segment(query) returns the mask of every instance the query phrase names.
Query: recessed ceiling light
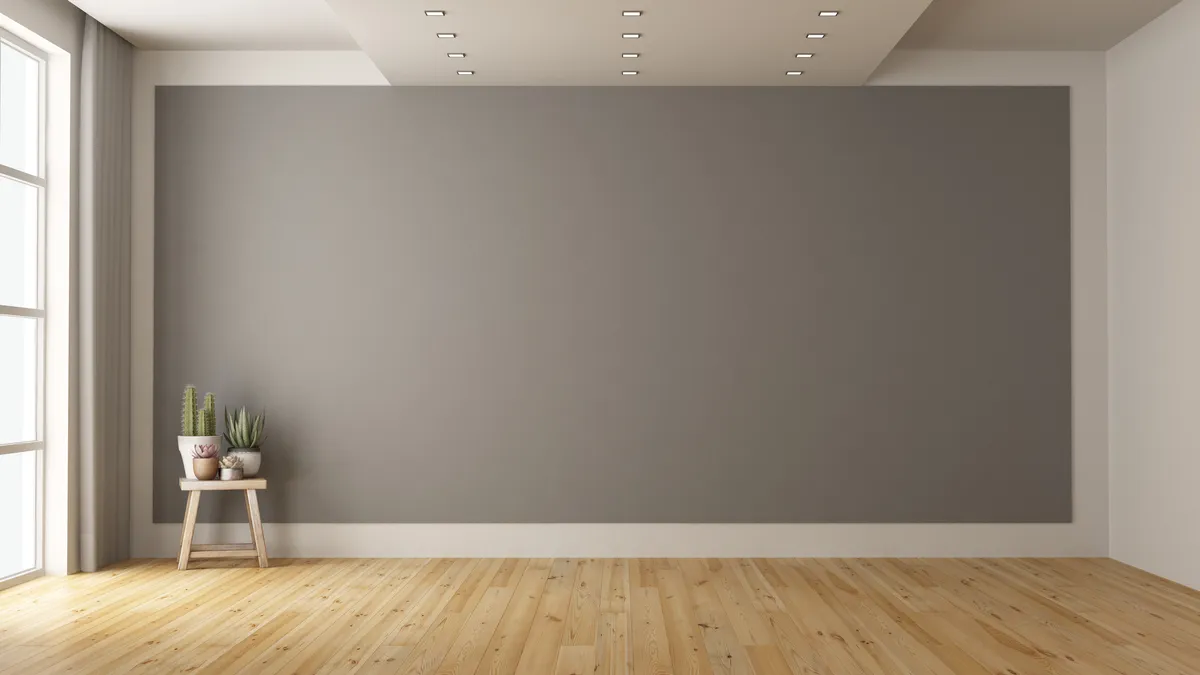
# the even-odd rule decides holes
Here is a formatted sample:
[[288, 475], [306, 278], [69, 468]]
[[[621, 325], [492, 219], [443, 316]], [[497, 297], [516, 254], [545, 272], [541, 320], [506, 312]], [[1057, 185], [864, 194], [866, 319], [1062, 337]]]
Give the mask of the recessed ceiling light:
[[803, 71], [788, 71], [787, 70], [786, 75], [791, 76], [796, 76], [803, 75]]
[[468, 70], [460, 70], [456, 73], [461, 76], [465, 76], [474, 75], [476, 71]]
[[639, 10], [626, 10], [622, 12], [622, 16], [629, 17], [639, 17], [644, 13]]
[[823, 10], [818, 13], [819, 17], [834, 17], [838, 16], [840, 12], [835, 10]]
[[627, 70], [620, 73], [624, 76], [635, 76], [639, 74], [639, 71], [631, 70]]
[[464, 53], [449, 53], [446, 55], [450, 58], [465, 58], [466, 54]]
[[637, 53], [623, 53], [621, 58], [637, 58], [641, 55]]
[[822, 39], [826, 37], [826, 33], [809, 33], [805, 36], [810, 39]]
[[796, 55], [795, 53], [795, 58], [813, 58], [815, 54], [811, 53], [797, 53]]
[[437, 38], [447, 39], [451, 39], [456, 38], [456, 33], [437, 33]]
[[446, 15], [446, 12], [442, 10], [427, 10], [424, 12], [426, 16], [437, 17], [441, 17]]
[[623, 33], [621, 38], [628, 39], [639, 39], [642, 35], [639, 33]]

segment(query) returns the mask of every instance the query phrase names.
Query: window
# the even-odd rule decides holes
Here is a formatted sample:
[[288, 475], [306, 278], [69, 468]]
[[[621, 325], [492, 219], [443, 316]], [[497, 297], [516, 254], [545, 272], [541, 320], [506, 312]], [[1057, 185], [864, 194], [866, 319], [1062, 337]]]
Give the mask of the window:
[[0, 584], [39, 570], [42, 564], [42, 496], [45, 318], [44, 288], [45, 196], [44, 128], [46, 56], [10, 34], [0, 30]]

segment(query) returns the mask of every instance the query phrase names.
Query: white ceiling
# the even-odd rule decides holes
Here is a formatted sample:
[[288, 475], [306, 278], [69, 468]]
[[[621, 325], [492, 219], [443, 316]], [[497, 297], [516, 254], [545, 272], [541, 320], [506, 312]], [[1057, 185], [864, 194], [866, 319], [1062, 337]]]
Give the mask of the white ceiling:
[[[864, 82], [925, 8], [929, 0], [631, 0], [612, 1], [516, 0], [485, 2], [469, 0], [328, 0], [354, 38], [393, 84], [494, 84], [511, 85], [574, 84], [775, 85], [790, 84], [855, 85]], [[445, 9], [445, 17], [425, 17], [424, 9]], [[819, 18], [819, 10], [841, 9], [840, 16]], [[644, 10], [642, 17], [622, 17], [624, 9]], [[436, 32], [456, 32], [456, 39], [438, 39]], [[458, 69], [475, 70], [473, 78], [457, 76]], [[467, 53], [466, 59], [447, 59], [449, 52]], [[825, 39], [806, 39], [809, 32], [824, 32]], [[640, 39], [622, 39], [626, 31], [642, 34]], [[815, 53], [812, 59], [795, 59], [798, 52]], [[636, 78], [620, 75], [626, 69], [638, 70]], [[806, 73], [799, 77], [785, 75], [793, 69]], [[623, 53], [641, 54], [637, 59], [621, 58]]]
[[1107, 50], [1176, 4], [1180, 0], [935, 0], [900, 43], [900, 49], [1019, 50]]
[[[538, 84], [807, 85], [854, 85], [863, 83], [893, 48], [1008, 50], [1103, 50], [1112, 46], [1178, 2], [1174, 0], [932, 0], [809, 0], [508, 0], [499, 3], [474, 0], [70, 0], [142, 49], [211, 50], [362, 49], [393, 84], [534, 85]], [[818, 10], [841, 10], [836, 18], [818, 18]], [[621, 17], [624, 9], [644, 10], [640, 18]], [[827, 32], [825, 40], [805, 39], [807, 32]], [[446, 10], [445, 17], [425, 17], [426, 9]], [[437, 39], [436, 32], [456, 32], [457, 39]], [[642, 33], [640, 40], [621, 39], [623, 32]], [[815, 52], [813, 59], [794, 59], [796, 52]], [[638, 59], [621, 59], [622, 51], [642, 54]], [[448, 59], [449, 52], [467, 53], [464, 59]], [[475, 70], [474, 76], [457, 76], [456, 70]], [[637, 77], [621, 76], [621, 70], [638, 70]], [[804, 70], [802, 77], [786, 76], [788, 70]]]
[[356, 44], [325, 0], [70, 0], [78, 7], [117, 32], [139, 48], [155, 50], [323, 50], [358, 49]]

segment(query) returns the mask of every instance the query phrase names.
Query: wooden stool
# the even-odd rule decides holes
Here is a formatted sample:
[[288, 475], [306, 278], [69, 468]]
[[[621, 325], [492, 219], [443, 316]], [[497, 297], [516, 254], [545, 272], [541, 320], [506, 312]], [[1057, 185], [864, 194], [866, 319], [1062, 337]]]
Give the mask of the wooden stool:
[[[257, 490], [264, 490], [268, 487], [265, 477], [229, 481], [180, 479], [179, 483], [182, 491], [188, 492], [188, 496], [178, 563], [178, 570], [186, 570], [190, 561], [217, 558], [257, 558], [259, 568], [268, 568], [268, 558], [257, 497]], [[243, 489], [253, 543], [237, 544], [192, 544], [201, 495], [204, 491], [226, 491]]]

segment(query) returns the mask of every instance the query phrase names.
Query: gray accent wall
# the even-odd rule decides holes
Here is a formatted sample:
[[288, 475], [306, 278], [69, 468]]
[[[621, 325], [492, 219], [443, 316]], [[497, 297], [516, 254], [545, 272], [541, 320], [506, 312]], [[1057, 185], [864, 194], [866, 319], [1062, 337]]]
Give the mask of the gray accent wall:
[[[179, 392], [191, 381], [226, 404], [268, 409], [266, 521], [316, 523], [449, 522], [1067, 522], [1072, 516], [1069, 98], [1067, 88], [549, 88], [161, 87], [157, 90], [154, 521], [179, 522], [183, 510], [176, 443]], [[212, 499], [202, 518], [240, 520], [240, 499]]]

